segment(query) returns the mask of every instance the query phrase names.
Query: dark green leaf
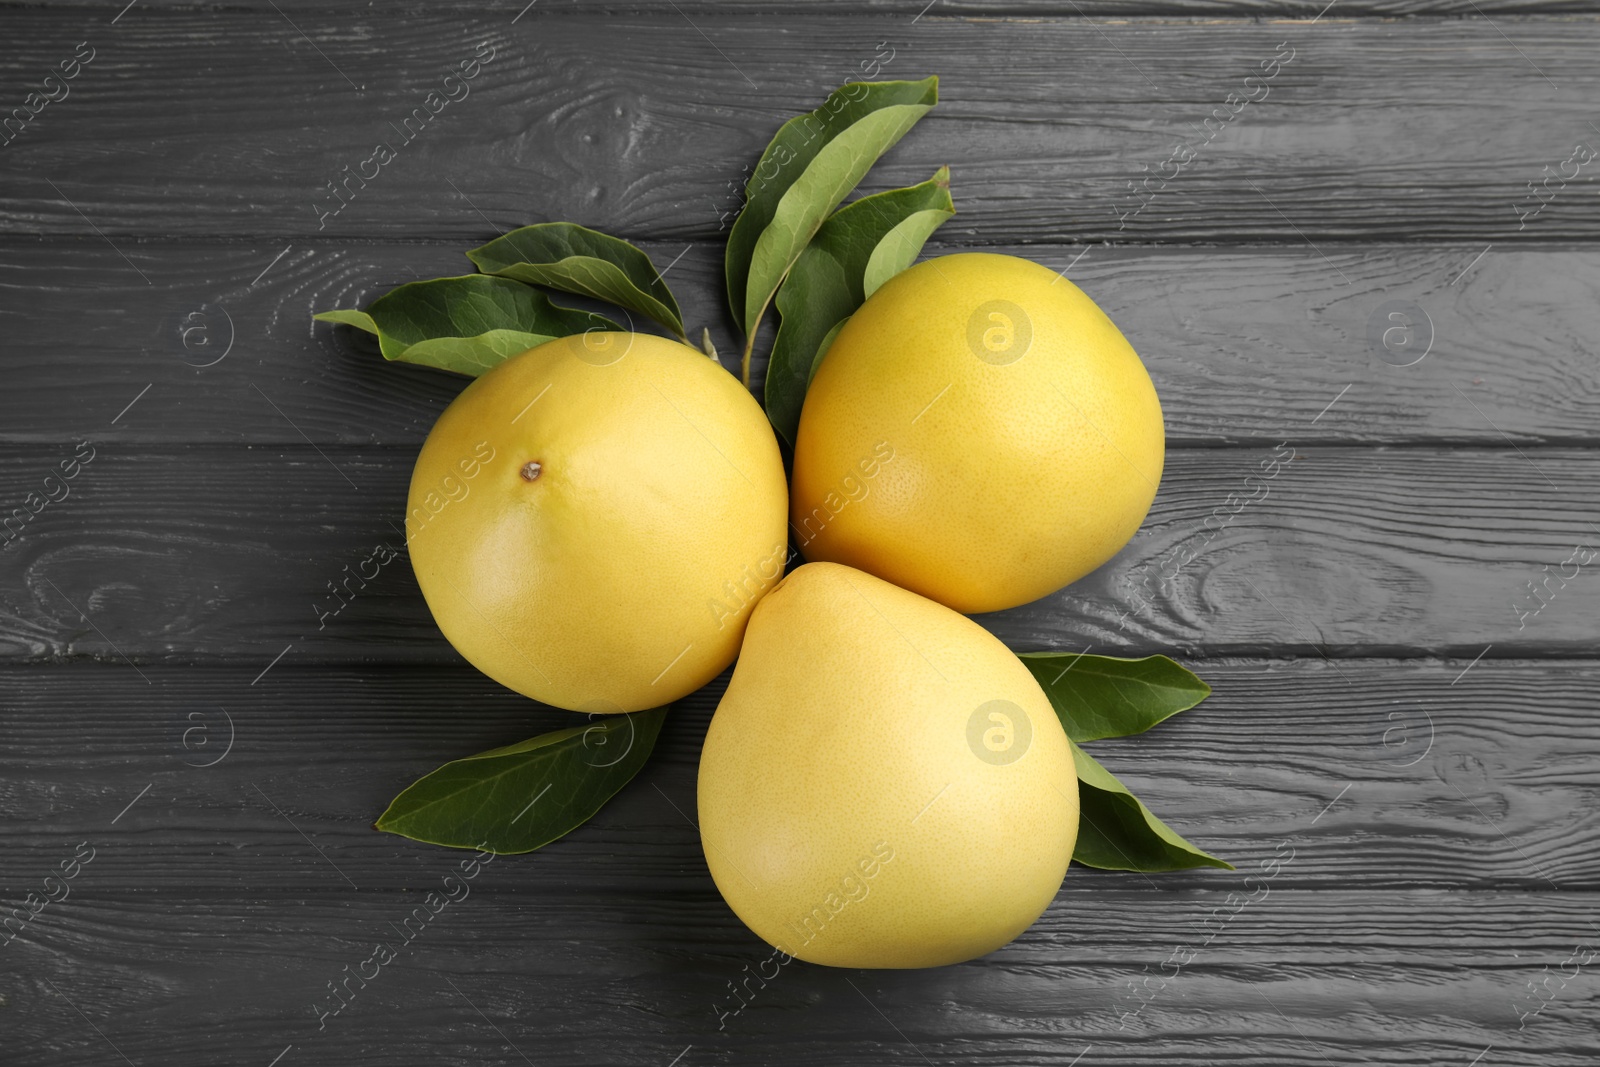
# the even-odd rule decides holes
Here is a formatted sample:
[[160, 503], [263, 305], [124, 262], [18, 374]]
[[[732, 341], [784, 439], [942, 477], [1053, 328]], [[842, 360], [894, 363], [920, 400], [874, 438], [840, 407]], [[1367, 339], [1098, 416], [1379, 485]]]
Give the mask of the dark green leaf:
[[644, 315], [668, 329], [680, 340], [687, 341], [678, 304], [646, 253], [626, 241], [574, 224], [558, 222], [521, 227], [466, 253], [481, 272], [604, 300]]
[[640, 770], [650, 754], [668, 709], [661, 708], [629, 714], [604, 715], [591, 724], [541, 735], [526, 741], [448, 763], [419, 779], [397, 796], [376, 823], [376, 828], [427, 843], [485, 850], [501, 854], [530, 852], [554, 841], [588, 820]]
[[937, 101], [937, 77], [922, 80], [848, 84], [831, 94], [820, 109], [785, 122], [764, 152], [746, 188], [746, 202], [730, 234], [726, 255], [726, 276], [731, 310], [749, 339], [782, 280], [818, 228], [882, 154], [895, 144]]
[[605, 317], [553, 304], [543, 294], [518, 281], [484, 275], [467, 275], [404, 284], [377, 299], [363, 312], [346, 309], [317, 313], [315, 319], [352, 325], [376, 335], [384, 358], [434, 367], [474, 377], [514, 355], [555, 338], [594, 330], [619, 330], [618, 326]]
[[1050, 699], [1069, 737], [1079, 743], [1140, 733], [1204, 700], [1212, 692], [1206, 683], [1173, 660], [1161, 655], [1132, 659], [1069, 653], [1037, 652], [1019, 654]]
[[830, 336], [882, 282], [911, 264], [933, 230], [955, 212], [948, 189], [949, 168], [942, 168], [926, 183], [860, 198], [828, 217], [798, 257], [777, 293], [776, 305], [782, 319], [768, 367], [765, 388], [765, 406], [771, 423], [792, 445], [805, 392], [813, 370]]
[[1070, 740], [1079, 780], [1080, 827], [1072, 860], [1087, 866], [1104, 869], [1155, 872], [1207, 866], [1234, 869], [1232, 865], [1189, 844], [1128, 791], [1117, 778]]

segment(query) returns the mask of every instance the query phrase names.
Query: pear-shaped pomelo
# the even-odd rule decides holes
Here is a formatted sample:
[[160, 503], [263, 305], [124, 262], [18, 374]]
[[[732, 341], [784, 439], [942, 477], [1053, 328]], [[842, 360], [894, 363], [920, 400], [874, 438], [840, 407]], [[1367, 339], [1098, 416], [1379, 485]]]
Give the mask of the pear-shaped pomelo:
[[997, 639], [967, 617], [847, 566], [814, 562], [792, 572], [755, 607], [735, 672], [709, 726], [700, 763], [698, 797], [702, 842], [712, 877], [731, 908], [758, 936], [785, 953], [816, 963], [848, 967], [903, 968], [950, 964], [985, 954], [1014, 939], [1044, 911], [1059, 887], [1075, 845], [1079, 817], [1077, 781], [1068, 741], [1047, 697], [1026, 667]]

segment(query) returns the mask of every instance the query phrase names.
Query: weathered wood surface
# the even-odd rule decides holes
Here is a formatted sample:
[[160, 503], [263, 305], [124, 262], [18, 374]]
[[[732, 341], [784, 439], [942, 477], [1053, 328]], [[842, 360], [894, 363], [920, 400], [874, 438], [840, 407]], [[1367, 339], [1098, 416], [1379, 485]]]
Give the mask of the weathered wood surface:
[[[943, 104], [873, 174], [874, 187], [911, 184], [949, 163], [960, 216], [951, 224], [988, 242], [1393, 240], [1534, 241], [1600, 235], [1591, 161], [1522, 229], [1516, 208], [1547, 165], [1555, 170], [1592, 131], [1600, 17], [1320, 21], [1138, 19], [1104, 27], [1079, 17], [1038, 19], [861, 20], [854, 33], [835, 16], [719, 18], [712, 37], [674, 12], [618, 19], [559, 17], [511, 23], [516, 5], [469, 16], [435, 11], [397, 18], [339, 8], [289, 19], [274, 11], [146, 11], [88, 30], [78, 9], [6, 9], [12, 47], [0, 61], [0, 85], [41, 79], [89, 35], [96, 58], [1, 154], [12, 179], [0, 193], [0, 232], [119, 236], [189, 234], [477, 238], [485, 226], [566, 218], [642, 239], [712, 238], [738, 203], [741, 176], [779, 124], [879, 57], [878, 41], [896, 37], [882, 79], [943, 73]], [[448, 104], [406, 141], [400, 124], [453, 67], [487, 40], [494, 53], [463, 100]], [[1190, 141], [1196, 156], [1135, 216], [1128, 183], [1160, 171], [1178, 141]], [[397, 155], [342, 208], [327, 187], [391, 140]], [[1268, 84], [1244, 85], [1286, 40], [1295, 54]], [[1226, 101], [1237, 90], [1258, 97], [1232, 115]]]
[[[1293, 429], [1283, 434], [1295, 456], [1273, 478], [1256, 481], [1272, 448], [1171, 451], [1156, 504], [1137, 536], [1110, 563], [1067, 589], [1029, 605], [983, 617], [986, 625], [1017, 649], [1056, 648], [1130, 654], [1177, 648], [1189, 655], [1445, 655], [1470, 659], [1492, 643], [1494, 656], [1592, 655], [1600, 640], [1600, 527], [1592, 505], [1600, 496], [1600, 466], [1591, 450], [1297, 448]], [[298, 662], [458, 662], [431, 620], [404, 554], [376, 570], [364, 562], [384, 543], [398, 550], [414, 449], [315, 448], [101, 447], [60, 503], [49, 503], [0, 550], [0, 658], [43, 662], [82, 656], [137, 663], [230, 659], [251, 677], [281, 653]], [[0, 452], [0, 496], [11, 513], [73, 449], [34, 446]], [[246, 390], [240, 404], [260, 403]]]
[[[886, 25], [914, 23], [953, 17], [1098, 18], [1116, 16], [1157, 16], [1203, 18], [1248, 17], [1303, 21], [1376, 15], [1390, 17], [1413, 16], [1564, 15], [1597, 13], [1597, 0], [1336, 0], [1331, 4], [1326, 0], [935, 0], [808, 0], [803, 11], [838, 16], [876, 15]], [[797, 9], [785, 0], [597, 0], [475, 1], [451, 5], [451, 10], [476, 18], [516, 18], [519, 24], [535, 17], [564, 16], [624, 18], [643, 14], [693, 16], [693, 23], [717, 29], [719, 19], [751, 15], [792, 17]], [[229, 0], [228, 10], [320, 12], [331, 15], [329, 0]], [[120, 9], [95, 0], [8, 0], [7, 6], [32, 6], [85, 11], [108, 25]], [[135, 10], [193, 10], [204, 7], [193, 0], [139, 0]], [[406, 17], [429, 13], [431, 7], [421, 0], [405, 0], [384, 6], [386, 11]], [[302, 27], [309, 31], [326, 30], [319, 25]]]
[[[447, 862], [444, 852], [369, 829], [392, 795], [449, 754], [466, 755], [584, 720], [528, 703], [467, 668], [307, 669], [284, 663], [252, 686], [253, 674], [231, 667], [134, 669], [110, 664], [67, 670], [4, 668], [0, 684], [15, 695], [0, 763], [7, 812], [28, 812], [28, 821], [0, 823], [0, 851], [21, 886], [40, 879], [81, 839], [100, 849], [92, 884], [142, 892], [227, 894], [249, 885], [308, 895], [347, 888], [345, 877], [363, 890], [405, 889], [418, 869]], [[1207, 660], [1196, 664], [1215, 691], [1202, 707], [1141, 737], [1091, 747], [1152, 806], [1198, 843], [1235, 863], [1241, 875], [1208, 870], [1162, 875], [1155, 883], [1175, 895], [1230, 890], [1289, 838], [1299, 852], [1272, 884], [1296, 889], [1600, 889], [1600, 852], [1590, 796], [1600, 755], [1600, 663], [1569, 661], [1468, 661], [1354, 660], [1332, 666], [1314, 657], [1289, 661]], [[532, 894], [699, 892], [707, 877], [696, 834], [695, 772], [701, 740], [725, 678], [676, 707], [648, 770], [583, 830], [534, 856], [513, 860], [521, 890]], [[1151, 888], [1143, 875], [1078, 872], [1110, 893]]]
[[[0, 1063], [15, 1065], [579, 1064], [1412, 1065], [1591, 1067], [1596, 1047], [1596, 927], [1600, 583], [1573, 547], [1600, 545], [1599, 207], [1590, 163], [1519, 231], [1529, 183], [1599, 136], [1596, 0], [953, 0], [584, 2], [339, 7], [320, 0], [73, 2], [0, 5], [0, 116], [86, 38], [97, 57], [0, 155], [0, 518], [87, 439], [97, 452], [61, 499], [0, 544], [0, 904], [16, 906], [84, 840], [98, 850], [71, 890], [0, 950]], [[414, 450], [462, 380], [382, 361], [364, 340], [307, 321], [312, 310], [364, 301], [398, 282], [467, 268], [459, 251], [517, 223], [567, 217], [640, 241], [726, 353], [735, 345], [718, 282], [720, 247], [744, 175], [775, 126], [894, 49], [881, 78], [942, 74], [944, 104], [873, 173], [870, 188], [909, 183], [950, 162], [959, 212], [929, 251], [989, 248], [1068, 269], [1135, 341], [1162, 393], [1172, 452], [1152, 518], [1119, 559], [1066, 593], [981, 620], [1015, 647], [1180, 655], [1216, 687], [1209, 702], [1148, 734], [1095, 751], [1175, 827], [1241, 867], [1151, 877], [1074, 869], [1042, 922], [994, 957], [937, 972], [839, 972], [792, 963], [738, 1015], [731, 987], [769, 955], [715, 896], [692, 828], [697, 749], [724, 679], [674, 711], [651, 766], [589, 826], [537, 855], [501, 860], [320, 1033], [314, 1006], [461, 858], [369, 829], [397, 789], [439, 762], [573, 721], [501, 689], [466, 666], [437, 634], [402, 556], [319, 630], [327, 587], [396, 533]], [[484, 39], [497, 58], [320, 231], [315, 198]], [[1129, 191], [1287, 39], [1296, 58], [1120, 231]], [[1390, 300], [1423, 308], [1435, 336], [1424, 361], [1401, 368], [1368, 341], [1368, 324]], [[1283, 440], [1298, 457], [1209, 542], [1206, 521]], [[1295, 850], [1263, 895], [1260, 864]]]
[[[1492, 248], [1476, 245], [1377, 244], [1330, 249], [1326, 260], [1302, 244], [1246, 248], [1138, 246], [1087, 251], [1000, 245], [983, 250], [1024, 255], [1067, 273], [1111, 315], [1142, 355], [1162, 396], [1169, 446], [1272, 445], [1290, 433], [1298, 444], [1464, 442], [1505, 447], [1496, 427], [1522, 444], [1594, 445], [1600, 435], [1600, 253], [1583, 247]], [[309, 321], [313, 311], [364, 304], [399, 283], [471, 269], [456, 243], [146, 241], [125, 248], [149, 284], [100, 239], [0, 240], [0, 292], [27, 296], [0, 306], [11, 380], [0, 396], [0, 442], [217, 442], [418, 445], [465, 378], [383, 360], [366, 334]], [[739, 348], [723, 307], [720, 242], [646, 243], [678, 294], [691, 328], [707, 324], [731, 363]], [[1420, 307], [1431, 323], [1431, 351], [1414, 366], [1368, 339], [1369, 321], [1390, 326], [1381, 309], [1394, 300]], [[937, 242], [929, 254], [955, 253], [969, 246]], [[1419, 325], [1415, 352], [1428, 343]], [[137, 406], [117, 417], [149, 385]], [[68, 343], [72, 372], [62, 369]]]
[[[1013, 944], [976, 964], [930, 971], [848, 972], [790, 962], [763, 988], [752, 979], [743, 1012], [729, 986], [759, 971], [771, 952], [738, 924], [708, 887], [681, 896], [524, 894], [526, 873], [502, 858], [481, 871], [466, 898], [444, 908], [406, 947], [395, 931], [453, 864], [417, 863], [413, 891], [333, 895], [291, 905], [242, 886], [228, 898], [184, 899], [179, 923], [164, 896], [95, 893], [85, 867], [82, 892], [40, 915], [23, 942], [4, 948], [7, 967], [26, 959], [30, 974], [7, 992], [8, 1054], [37, 1067], [116, 1062], [113, 1044], [133, 1063], [267, 1063], [291, 1046], [282, 1064], [669, 1064], [923, 1064], [1166, 1064], [1465, 1064], [1492, 1044], [1494, 1063], [1530, 1067], [1591, 1067], [1600, 985], [1587, 970], [1544, 993], [1549, 1005], [1518, 1030], [1530, 983], [1559, 973], [1579, 942], [1594, 945], [1592, 895], [1267, 890], [1225, 922], [1202, 928], [1221, 895], [1065, 888], [1038, 925]], [[319, 1030], [330, 982], [357, 970], [382, 940], [399, 952]], [[1173, 951], [1193, 948], [1192, 962], [1158, 989]], [[1129, 984], [1156, 991], [1139, 1012]]]

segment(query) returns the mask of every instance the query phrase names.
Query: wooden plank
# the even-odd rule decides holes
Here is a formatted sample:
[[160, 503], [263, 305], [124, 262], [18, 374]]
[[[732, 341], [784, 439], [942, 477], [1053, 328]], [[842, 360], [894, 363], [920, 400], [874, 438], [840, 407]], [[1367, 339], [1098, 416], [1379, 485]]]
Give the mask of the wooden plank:
[[[397, 929], [452, 866], [418, 864], [411, 893], [328, 893], [291, 901], [243, 891], [227, 899], [131, 897], [94, 888], [87, 867], [77, 894], [36, 918], [26, 943], [7, 948], [7, 1052], [29, 1067], [116, 1062], [113, 1047], [135, 1064], [298, 1063], [583, 1064], [774, 1064], [903, 1063], [1187, 1065], [1219, 1063], [1466, 1064], [1492, 1044], [1495, 1064], [1576, 1067], [1592, 1065], [1593, 1014], [1600, 1004], [1593, 968], [1592, 894], [1277, 891], [1238, 911], [1206, 944], [1200, 929], [1218, 897], [1082, 889], [1063, 893], [1040, 922], [1010, 946], [978, 962], [930, 971], [855, 972], [777, 961], [709, 891], [668, 898], [638, 893], [525, 898], [526, 871], [498, 859], [406, 943]], [[1528, 987], [1564, 970], [1573, 977], [1549, 979], [1548, 1006], [1517, 1030]], [[345, 1008], [321, 1018], [346, 967], [353, 975]], [[1130, 991], [1147, 980], [1157, 994], [1135, 1015]], [[1161, 965], [1186, 948], [1191, 962], [1170, 978]], [[748, 1001], [735, 1001], [735, 984], [764, 971], [771, 981], [750, 980]], [[381, 941], [396, 954], [388, 963], [365, 965]]]
[[[174, 234], [477, 236], [484, 228], [561, 217], [644, 239], [710, 238], [738, 200], [738, 184], [777, 126], [879, 57], [878, 40], [895, 37], [879, 78], [942, 73], [945, 103], [873, 173], [877, 187], [919, 182], [941, 164], [952, 164], [960, 229], [990, 242], [1257, 241], [1444, 239], [1489, 243], [1600, 235], [1600, 201], [1586, 194], [1596, 163], [1578, 171], [1524, 230], [1516, 208], [1547, 165], [1554, 173], [1590, 131], [1600, 19], [1590, 16], [1456, 20], [1141, 20], [1102, 26], [1079, 18], [867, 21], [854, 38], [827, 14], [718, 20], [710, 35], [678, 14], [480, 20], [430, 12], [399, 21], [340, 9], [287, 20], [278, 12], [149, 11], [90, 34], [79, 10], [14, 8], [7, 21], [15, 46], [0, 62], [0, 83], [32, 84], [92, 35], [95, 59], [1, 151], [15, 180], [0, 195], [0, 232], [119, 237]], [[485, 40], [495, 56], [458, 100], [406, 134], [401, 121]], [[381, 141], [396, 153], [338, 199], [326, 188], [370, 160]], [[1267, 85], [1243, 83], [1288, 40], [1294, 58]], [[1176, 175], [1139, 210], [1128, 186], [1150, 174]], [[1176, 142], [1190, 143], [1188, 162], [1169, 164]], [[1235, 91], [1257, 96], [1255, 104], [1227, 103]]]
[[[1273, 478], [1244, 482], [1274, 463], [1274, 450], [1174, 450], [1150, 517], [1129, 545], [1106, 566], [1057, 595], [983, 620], [1013, 646], [1132, 652], [1182, 648], [1197, 655], [1444, 655], [1471, 659], [1493, 642], [1493, 655], [1592, 655], [1600, 635], [1593, 553], [1599, 546], [1590, 503], [1600, 495], [1600, 469], [1591, 450], [1298, 449], [1291, 429]], [[0, 581], [0, 656], [15, 661], [84, 657], [149, 662], [229, 659], [251, 676], [281, 654], [306, 662], [456, 662], [427, 613], [403, 555], [337, 600], [329, 587], [361, 572], [381, 543], [399, 549], [412, 449], [186, 447], [139, 452], [105, 445], [68, 486], [71, 495], [16, 526]], [[63, 447], [12, 449], [0, 455], [0, 514], [12, 515], [73, 452]]]
[[[1074, 262], [1078, 252], [1017, 245], [987, 247], [1063, 269], [1105, 308], [1141, 352], [1162, 396], [1170, 445], [1263, 444], [1290, 427], [1303, 444], [1463, 442], [1505, 445], [1500, 430], [1524, 444], [1600, 443], [1600, 307], [1589, 282], [1600, 270], [1600, 251], [1572, 248], [1484, 248], [1476, 246], [1365, 245], [1321, 256], [1296, 246], [1096, 249]], [[437, 415], [465, 382], [457, 376], [384, 361], [360, 331], [311, 323], [314, 310], [363, 305], [398, 283], [462, 271], [467, 244], [319, 242], [153, 242], [132, 251], [153, 285], [148, 285], [100, 240], [0, 241], [0, 288], [18, 295], [0, 315], [12, 375], [0, 397], [0, 441], [73, 443], [80, 440], [419, 445]], [[720, 350], [734, 362], [738, 340], [723, 311], [720, 242], [646, 244], [672, 283], [693, 329], [709, 324]], [[1398, 302], [1422, 309], [1408, 350], [1399, 333], [1383, 348], [1387, 309]], [[71, 322], [71, 373], [62, 372], [63, 323]], [[961, 244], [938, 244], [928, 254], [963, 251]], [[1419, 363], [1401, 364], [1432, 345]], [[117, 417], [149, 385], [137, 406]]]
[[[977, 17], [1066, 18], [1185, 17], [1206, 18], [1241, 17], [1306, 20], [1318, 18], [1347, 19], [1359, 16], [1450, 16], [1463, 17], [1592, 14], [1598, 9], [1595, 0], [1488, 0], [1474, 5], [1470, 0], [1339, 0], [1331, 7], [1326, 0], [1085, 0], [1076, 4], [1071, 0], [940, 0], [928, 6], [897, 0], [809, 0], [806, 13], [851, 16], [873, 15], [914, 25], [941, 19]], [[538, 0], [537, 4], [497, 4], [484, 0], [451, 5], [451, 10], [486, 22], [514, 18], [519, 23], [558, 16], [593, 17], [602, 13], [613, 18], [682, 13], [706, 28], [717, 28], [721, 19], [754, 15], [792, 17], [796, 9], [779, 0]], [[329, 0], [233, 0], [228, 9], [272, 12], [273, 8], [328, 15]], [[99, 23], [108, 25], [118, 13], [93, 0], [0, 0], [0, 11], [7, 7], [91, 8]], [[140, 0], [135, 11], [196, 10], [195, 0]], [[418, 0], [386, 5], [384, 10], [410, 17], [429, 11], [429, 5]]]
[[[100, 50], [71, 89], [0, 153], [0, 326], [9, 372], [0, 397], [0, 520], [86, 439], [96, 457], [16, 538], [0, 534], [0, 905], [16, 906], [85, 841], [96, 859], [0, 956], [0, 1054], [7, 1065], [698, 1064], [1517, 1064], [1570, 1067], [1594, 1062], [1597, 708], [1594, 563], [1553, 578], [1578, 543], [1596, 544], [1597, 477], [1593, 165], [1520, 231], [1517, 202], [1591, 130], [1596, 0], [1253, 0], [955, 0], [775, 6], [770, 0], [339, 7], [315, 0], [89, 5], [3, 5], [10, 107], [86, 37]], [[716, 897], [693, 829], [696, 755], [722, 680], [674, 711], [653, 764], [590, 825], [537, 855], [500, 860], [321, 1031], [317, 1006], [462, 858], [370, 830], [370, 820], [396, 790], [440, 761], [578, 721], [503, 691], [461, 662], [435, 632], [403, 558], [320, 628], [327, 588], [395, 532], [415, 447], [461, 381], [380, 362], [369, 346], [308, 322], [309, 312], [464, 265], [459, 250], [515, 222], [568, 216], [645, 242], [727, 352], [716, 262], [737, 179], [776, 125], [871, 60], [883, 40], [896, 50], [884, 77], [944, 73], [946, 104], [873, 174], [877, 186], [908, 183], [951, 161], [962, 214], [943, 233], [950, 246], [1017, 250], [1071, 271], [1134, 337], [1162, 388], [1174, 448], [1160, 501], [1141, 536], [1107, 569], [1047, 602], [982, 620], [1015, 647], [1176, 652], [1217, 687], [1210, 702], [1147, 735], [1095, 750], [1174, 826], [1241, 868], [1157, 876], [1074, 870], [1041, 923], [993, 958], [935, 972], [850, 974], [792, 964], [737, 1015], [732, 987], [769, 955]], [[321, 231], [313, 198], [482, 39], [499, 49], [480, 79]], [[1284, 39], [1296, 60], [1120, 232], [1118, 204]], [[1422, 364], [1399, 368], [1367, 340], [1386, 300], [1425, 308], [1438, 343]], [[1281, 440], [1297, 455], [1251, 504], [1217, 513]], [[1424, 12], [1450, 21], [1350, 19]]]
[[[370, 823], [406, 784], [443, 762], [585, 720], [532, 705], [468, 668], [303, 668], [285, 661], [253, 685], [254, 671], [237, 666], [132, 669], [111, 665], [0, 669], [4, 820], [0, 825], [6, 894], [45, 876], [78, 840], [98, 848], [93, 884], [148, 893], [233, 893], [243, 886], [294, 896], [357, 886], [364, 892], [409, 887], [418, 871], [446, 863], [445, 852], [371, 830]], [[1220, 893], [1291, 846], [1297, 855], [1273, 883], [1287, 888], [1596, 890], [1600, 885], [1593, 781], [1600, 750], [1596, 710], [1600, 662], [1483, 659], [1464, 672], [1466, 662], [1349, 660], [1336, 667], [1315, 660], [1188, 660], [1215, 690], [1202, 706], [1139, 738], [1096, 743], [1093, 752], [1182, 833], [1239, 866], [1240, 874], [1205, 870], [1160, 875], [1153, 883], [1171, 894]], [[558, 897], [578, 890], [670, 896], [703, 891], [706, 875], [696, 832], [695, 779], [702, 736], [726, 681], [720, 680], [675, 708], [647, 770], [583, 829], [533, 856], [507, 862], [525, 873], [519, 892]], [[1151, 886], [1143, 875], [1078, 870], [1068, 880], [1116, 896]]]

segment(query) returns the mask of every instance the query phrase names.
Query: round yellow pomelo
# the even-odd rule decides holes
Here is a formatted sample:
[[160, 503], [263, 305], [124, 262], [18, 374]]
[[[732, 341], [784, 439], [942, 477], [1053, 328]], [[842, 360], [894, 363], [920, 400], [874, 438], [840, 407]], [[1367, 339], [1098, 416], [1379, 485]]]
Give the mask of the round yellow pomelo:
[[1049, 701], [1028, 669], [997, 638], [957, 612], [850, 567], [816, 562], [793, 571], [755, 607], [736, 669], [707, 731], [699, 768], [698, 809], [704, 854], [716, 885], [734, 912], [757, 935], [786, 954], [816, 963], [844, 967], [909, 968], [950, 964], [988, 953], [1014, 939], [1043, 912], [1058, 890], [1076, 842], [1079, 816], [1077, 780], [1071, 749]]
[[703, 686], [734, 660], [752, 606], [782, 575], [787, 553], [785, 476], [775, 437], [753, 397], [715, 361], [679, 343], [650, 335], [597, 332], [554, 340], [501, 363], [472, 382], [442, 414], [423, 446], [410, 483], [406, 529], [410, 556], [423, 594], [440, 629], [462, 656], [496, 681], [543, 703], [573, 710], [623, 712], [663, 705]]
[[923, 261], [888, 281], [846, 322], [822, 361], [804, 401], [794, 453], [791, 520], [804, 557], [855, 566], [963, 612], [994, 611], [1028, 602], [1061, 588], [1109, 560], [1135, 533], [1151, 505], [1165, 462], [1161, 406], [1144, 365], [1114, 324], [1081, 289], [1043, 266], [1015, 257], [974, 252]]

